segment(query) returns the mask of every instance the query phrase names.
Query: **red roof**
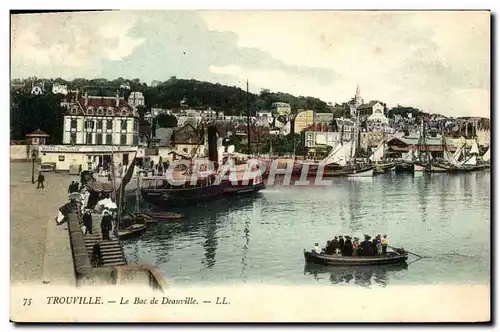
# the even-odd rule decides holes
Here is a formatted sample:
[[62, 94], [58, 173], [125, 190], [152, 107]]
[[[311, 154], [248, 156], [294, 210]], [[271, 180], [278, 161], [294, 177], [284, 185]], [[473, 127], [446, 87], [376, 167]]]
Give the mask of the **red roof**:
[[[138, 113], [127, 103], [125, 99], [120, 97], [118, 101], [118, 107], [116, 107], [116, 97], [112, 97], [90, 96], [87, 97], [87, 106], [85, 106], [85, 96], [82, 96], [80, 93], [78, 97], [78, 102], [79, 114], [83, 114], [91, 107], [95, 110], [101, 107], [107, 110], [108, 108], [112, 107], [114, 112], [113, 115], [116, 116], [122, 116], [121, 112], [125, 108], [127, 111], [127, 116], [131, 116], [138, 117]], [[75, 114], [70, 112], [74, 106], [76, 102], [72, 101], [70, 106], [68, 108], [68, 113]], [[79, 109], [80, 107], [84, 109]]]

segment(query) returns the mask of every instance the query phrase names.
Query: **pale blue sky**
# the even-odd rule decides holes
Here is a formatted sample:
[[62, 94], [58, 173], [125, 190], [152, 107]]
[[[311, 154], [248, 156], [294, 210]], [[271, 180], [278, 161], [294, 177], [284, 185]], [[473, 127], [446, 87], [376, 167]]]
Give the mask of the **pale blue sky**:
[[357, 83], [365, 100], [378, 99], [387, 102], [390, 106], [398, 103], [416, 106], [428, 111], [454, 116], [472, 115], [489, 117], [489, 53], [489, 12], [253, 12], [121, 11], [122, 12], [39, 14], [12, 17], [12, 74], [14, 78], [32, 76], [73, 78], [77, 77], [138, 78], [148, 83], [154, 80], [165, 80], [172, 76], [197, 79], [244, 87], [246, 78], [250, 81], [250, 89], [257, 93], [261, 88], [318, 97], [326, 101], [342, 102], [353, 96]]

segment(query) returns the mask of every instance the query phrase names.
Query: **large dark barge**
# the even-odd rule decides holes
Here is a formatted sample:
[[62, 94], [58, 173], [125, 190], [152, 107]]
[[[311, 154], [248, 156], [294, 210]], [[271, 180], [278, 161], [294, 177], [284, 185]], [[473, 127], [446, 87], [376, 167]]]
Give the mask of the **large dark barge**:
[[164, 207], [195, 205], [201, 203], [217, 200], [228, 196], [237, 195], [246, 195], [255, 193], [265, 188], [263, 176], [260, 172], [256, 172], [256, 165], [251, 171], [246, 173], [246, 180], [244, 171], [237, 174], [230, 174], [224, 171], [224, 167], [217, 167], [219, 158], [217, 146], [217, 133], [215, 127], [209, 125], [208, 130], [208, 140], [209, 160], [215, 165], [215, 169], [210, 171], [205, 171], [203, 175], [199, 173], [193, 177], [193, 169], [188, 169], [181, 175], [180, 184], [176, 184], [176, 181], [163, 179], [161, 184], [140, 189], [144, 200], [160, 207]]

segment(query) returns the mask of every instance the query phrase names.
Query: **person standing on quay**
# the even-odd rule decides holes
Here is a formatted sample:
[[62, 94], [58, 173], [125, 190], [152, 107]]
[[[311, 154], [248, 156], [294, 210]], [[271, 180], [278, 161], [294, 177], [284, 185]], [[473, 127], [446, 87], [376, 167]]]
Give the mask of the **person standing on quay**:
[[43, 189], [45, 188], [44, 184], [44, 180], [45, 180], [44, 176], [40, 171], [37, 179], [37, 189]]
[[92, 259], [93, 267], [101, 267], [103, 266], [103, 262], [101, 249], [100, 244], [101, 241], [99, 240], [93, 245], [92, 252]]
[[111, 231], [112, 227], [112, 217], [109, 211], [108, 210], [104, 210], [103, 215], [101, 222], [101, 227], [102, 239], [105, 240], [110, 240], [109, 233]]
[[339, 247], [341, 254], [343, 254], [344, 246], [345, 241], [342, 235], [340, 236], [339, 237]]

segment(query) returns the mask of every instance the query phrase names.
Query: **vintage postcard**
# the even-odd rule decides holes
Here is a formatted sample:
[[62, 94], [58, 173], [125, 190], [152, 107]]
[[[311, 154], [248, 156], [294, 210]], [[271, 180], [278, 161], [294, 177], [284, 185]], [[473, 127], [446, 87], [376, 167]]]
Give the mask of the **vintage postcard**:
[[487, 322], [491, 320], [491, 124], [490, 120], [491, 14], [488, 10], [434, 11], [218, 11], [118, 10], [38, 13], [11, 12], [10, 143], [10, 320], [17, 322]]

